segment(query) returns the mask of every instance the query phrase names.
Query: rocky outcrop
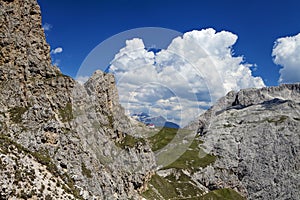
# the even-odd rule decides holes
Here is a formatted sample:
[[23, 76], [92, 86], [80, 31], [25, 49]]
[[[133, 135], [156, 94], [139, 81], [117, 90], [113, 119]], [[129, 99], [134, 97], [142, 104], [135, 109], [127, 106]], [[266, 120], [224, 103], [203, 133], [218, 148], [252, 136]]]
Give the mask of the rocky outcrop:
[[300, 194], [299, 190], [300, 170], [300, 84], [288, 84], [275, 87], [268, 87], [260, 89], [247, 89], [236, 92], [229, 92], [226, 96], [222, 98], [209, 110], [200, 117], [199, 121], [194, 123], [195, 128], [197, 127], [199, 135], [204, 142], [202, 147], [205, 148], [207, 153], [211, 153], [219, 158], [212, 165], [200, 170], [193, 175], [193, 179], [206, 187], [215, 189], [228, 187], [233, 188], [241, 193], [249, 199], [300, 199]]
[[[241, 199], [235, 190], [250, 199], [299, 199], [300, 161], [299, 153], [300, 149], [300, 83], [259, 89], [249, 89], [238, 92], [230, 92], [197, 120], [188, 128], [196, 130], [201, 137], [196, 137], [185, 153], [172, 163], [154, 175], [155, 157], [148, 144], [144, 139], [135, 137], [129, 120], [124, 114], [124, 110], [119, 104], [115, 81], [112, 75], [98, 71], [83, 85], [78, 84], [71, 78], [62, 74], [57, 67], [51, 65], [49, 50], [41, 25], [40, 9], [35, 0], [1, 0], [0, 5], [0, 184], [0, 199], [139, 199], [142, 192], [144, 196], [154, 199], [173, 198], [191, 198], [204, 199], [228, 195], [233, 199]], [[166, 137], [163, 132], [147, 140], [159, 141], [160, 148], [164, 148]], [[143, 126], [139, 130], [145, 130]], [[171, 133], [175, 130], [167, 130]]]
[[[0, 165], [1, 169], [0, 178], [0, 196], [4, 198], [62, 199], [66, 198], [85, 199], [120, 199], [139, 198], [139, 191], [143, 190], [145, 183], [151, 174], [155, 164], [154, 156], [146, 142], [128, 135], [131, 130], [123, 109], [119, 104], [113, 76], [97, 71], [85, 85], [78, 84], [71, 78], [62, 74], [57, 67], [51, 65], [49, 50], [41, 25], [40, 9], [35, 0], [12, 0], [0, 2], [0, 39], [0, 133], [1, 137], [0, 152]], [[124, 143], [128, 137], [132, 140], [130, 144]]]

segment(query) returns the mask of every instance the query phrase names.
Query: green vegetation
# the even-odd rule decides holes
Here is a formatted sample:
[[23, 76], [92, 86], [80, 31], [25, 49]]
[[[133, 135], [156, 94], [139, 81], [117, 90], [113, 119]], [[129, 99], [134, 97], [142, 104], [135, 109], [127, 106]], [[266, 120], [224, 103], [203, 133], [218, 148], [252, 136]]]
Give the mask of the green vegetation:
[[[216, 156], [205, 154], [200, 145], [202, 141], [195, 137], [188, 149], [175, 161], [162, 169], [174, 169], [176, 172], [169, 175], [164, 178], [156, 174], [152, 177], [148, 184], [148, 189], [141, 195], [149, 200], [154, 199], [193, 199], [197, 200], [202, 199], [203, 192], [199, 189], [194, 181], [188, 176], [182, 172], [183, 169], [188, 171], [192, 173], [196, 172], [200, 167], [205, 167], [212, 163], [216, 160]], [[155, 135], [149, 138], [148, 138], [152, 148], [152, 150], [157, 150], [161, 149], [167, 145], [176, 135], [179, 131], [176, 129], [171, 129], [165, 128]]]
[[36, 158], [38, 162], [46, 166], [47, 170], [51, 172], [53, 175], [58, 176], [59, 176], [59, 174], [58, 170], [56, 166], [52, 161], [52, 160], [49, 155], [47, 151], [42, 151], [38, 152], [29, 152], [32, 156]]
[[231, 124], [224, 124], [223, 126], [224, 128], [228, 128], [235, 127], [235, 125]]
[[7, 165], [3, 163], [1, 159], [0, 160], [0, 169], [1, 171], [5, 169]]
[[116, 146], [121, 147], [119, 148], [125, 149], [127, 147], [132, 148], [134, 147], [139, 143], [145, 144], [145, 140], [143, 138], [139, 138], [126, 134], [124, 138], [119, 142], [115, 142]]
[[11, 118], [11, 119], [14, 123], [18, 123], [22, 122], [22, 115], [29, 109], [25, 107], [13, 107], [15, 108], [11, 108], [9, 111]]
[[114, 120], [112, 115], [108, 115], [107, 118], [108, 116], [109, 126], [111, 128], [113, 128], [113, 124]]
[[152, 151], [156, 151], [161, 149], [167, 145], [169, 143], [170, 143], [173, 138], [174, 138], [178, 131], [178, 129], [173, 128], [169, 128], [163, 127], [159, 132], [151, 137], [148, 138], [149, 142], [151, 146]]
[[88, 178], [92, 178], [91, 170], [87, 169], [84, 163], [82, 162], [81, 166], [82, 172], [82, 174]]
[[180, 199], [180, 198], [184, 199], [188, 199], [192, 197], [197, 197], [201, 196], [203, 192], [198, 188], [194, 185], [196, 184], [192, 182], [189, 177], [180, 172], [180, 176], [178, 180], [173, 176], [168, 177], [164, 178], [159, 176], [156, 174], [152, 177], [149, 183], [148, 190], [143, 193], [142, 196], [149, 200], [154, 199]]
[[235, 191], [231, 189], [225, 188], [224, 189], [220, 189], [212, 191], [204, 195], [199, 199], [201, 200], [245, 200], [247, 199], [243, 197]]
[[[198, 168], [203, 167], [205, 167], [212, 163], [216, 160], [216, 156], [211, 155], [206, 153], [199, 147], [202, 142], [203, 141], [198, 140], [196, 137], [190, 146], [186, 151], [185, 153], [181, 155], [178, 159], [169, 165], [164, 168], [166, 169], [170, 168], [181, 169], [186, 169], [192, 172], [195, 172]], [[202, 155], [204, 156], [199, 156]]]
[[161, 177], [156, 174], [153, 176], [148, 184], [148, 189], [141, 195], [148, 200], [163, 199], [174, 199], [183, 200], [187, 199], [192, 200], [244, 200], [246, 199], [235, 191], [227, 188], [215, 190], [211, 191], [206, 194], [203, 194], [203, 191], [200, 190], [190, 178], [181, 172], [176, 172], [181, 174], [177, 180], [174, 175], [165, 177], [165, 178]]
[[68, 122], [72, 120], [73, 118], [72, 105], [71, 103], [67, 103], [65, 107], [61, 109], [59, 109], [59, 113], [63, 122]]
[[275, 118], [269, 118], [264, 121], [266, 121], [270, 123], [275, 123], [275, 125], [279, 124], [283, 122], [287, 119], [288, 119], [288, 116], [281, 116], [278, 118], [279, 117]]
[[[205, 167], [210, 164], [214, 162], [216, 158], [215, 156], [207, 154], [200, 148], [200, 144], [203, 142], [198, 138], [194, 138], [194, 139], [188, 149], [175, 161], [169, 165], [164, 168], [165, 169], [171, 168], [182, 169], [186, 169], [192, 172], [196, 171], [199, 167]], [[180, 143], [181, 142], [183, 137], [177, 137], [176, 134], [184, 134], [182, 135], [187, 136], [191, 133], [190, 132], [189, 130], [182, 129], [166, 128], [162, 128], [158, 133], [146, 139], [149, 141], [151, 148], [153, 151], [157, 151], [165, 147], [174, 139], [174, 143], [178, 142]], [[179, 146], [178, 146], [178, 148], [183, 148]]]
[[75, 187], [75, 183], [74, 179], [73, 179], [66, 173], [62, 175], [61, 174], [61, 178], [67, 183], [65, 184], [63, 184], [62, 187], [64, 190], [65, 191], [70, 194], [74, 195], [77, 199], [83, 199], [80, 195], [80, 194], [79, 190]]

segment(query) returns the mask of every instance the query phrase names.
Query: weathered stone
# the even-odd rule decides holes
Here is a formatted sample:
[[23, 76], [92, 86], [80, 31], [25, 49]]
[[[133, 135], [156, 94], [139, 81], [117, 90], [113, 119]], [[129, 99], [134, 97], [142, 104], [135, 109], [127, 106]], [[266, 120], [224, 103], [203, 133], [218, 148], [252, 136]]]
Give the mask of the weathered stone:
[[[1, 163], [10, 160], [8, 165], [1, 165], [0, 182], [1, 197], [12, 198], [23, 196], [25, 199], [35, 195], [39, 198], [63, 199], [68, 197], [72, 198], [97, 199], [139, 199], [139, 191], [147, 180], [147, 176], [155, 166], [154, 156], [146, 143], [137, 143], [133, 146], [124, 148], [117, 146], [129, 132], [128, 120], [124, 113], [124, 109], [119, 105], [117, 91], [113, 76], [97, 71], [84, 86], [78, 84], [71, 78], [62, 74], [57, 67], [51, 65], [50, 52], [49, 46], [46, 42], [41, 23], [40, 9], [35, 0], [0, 1], [0, 124], [0, 134], [2, 139], [10, 142], [12, 147], [20, 148], [19, 152], [4, 151], [6, 147], [0, 144]], [[44, 181], [31, 182], [26, 174], [19, 184], [10, 184], [14, 179], [7, 178], [5, 174], [8, 170], [11, 174], [19, 173], [18, 168], [23, 170], [24, 166], [35, 171], [32, 175], [32, 180], [43, 179], [39, 173], [49, 174], [44, 178], [48, 185], [52, 176], [59, 181], [60, 187], [50, 184], [51, 190], [41, 189], [39, 184]], [[19, 163], [13, 159], [17, 156], [25, 156]], [[32, 166], [27, 166], [26, 162], [38, 163]], [[39, 190], [36, 194], [30, 194], [31, 190]], [[30, 161], [25, 157], [31, 155]]]
[[194, 178], [207, 187], [212, 185], [216, 188], [223, 188], [227, 187], [236, 189], [249, 199], [299, 199], [300, 195], [299, 189], [300, 172], [300, 159], [299, 155], [300, 149], [300, 84], [288, 84], [275, 87], [268, 87], [260, 89], [248, 89], [237, 92], [229, 92], [226, 96], [222, 98], [208, 111], [200, 117], [199, 122], [195, 122], [193, 126], [196, 128], [198, 123], [198, 131], [204, 141], [203, 145], [208, 153], [212, 153], [219, 157], [213, 165], [203, 169], [194, 174]]

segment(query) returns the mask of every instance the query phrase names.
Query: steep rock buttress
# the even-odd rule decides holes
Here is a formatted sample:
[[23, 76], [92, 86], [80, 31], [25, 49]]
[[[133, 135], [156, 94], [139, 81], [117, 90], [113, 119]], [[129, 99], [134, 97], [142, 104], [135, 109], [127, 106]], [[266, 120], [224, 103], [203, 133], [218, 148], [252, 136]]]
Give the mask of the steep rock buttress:
[[129, 136], [130, 128], [122, 107], [119, 105], [117, 92], [113, 76], [97, 71], [84, 86], [78, 84], [71, 78], [62, 74], [57, 67], [51, 65], [49, 45], [45, 42], [45, 36], [41, 24], [40, 8], [35, 0], [2, 0], [0, 4], [0, 47], [0, 162], [0, 196], [4, 198], [16, 198], [91, 199], [124, 199], [133, 198], [137, 199], [151, 173], [155, 163], [153, 154], [145, 141], [135, 138], [130, 138], [135, 142], [129, 146], [123, 141]]

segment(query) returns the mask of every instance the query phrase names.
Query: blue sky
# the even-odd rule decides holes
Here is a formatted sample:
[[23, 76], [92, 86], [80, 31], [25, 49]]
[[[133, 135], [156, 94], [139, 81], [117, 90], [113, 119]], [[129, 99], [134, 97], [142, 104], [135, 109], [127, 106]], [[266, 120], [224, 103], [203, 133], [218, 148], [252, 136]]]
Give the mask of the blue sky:
[[212, 27], [218, 31], [225, 30], [232, 32], [238, 35], [238, 40], [234, 46], [234, 50], [237, 55], [243, 55], [247, 62], [257, 64], [257, 70], [253, 73], [262, 77], [266, 85], [277, 85], [280, 67], [273, 63], [271, 54], [274, 43], [277, 38], [295, 35], [300, 32], [300, 14], [299, 9], [300, 5], [300, 1], [295, 0], [275, 1], [271, 1], [248, 0], [244, 1], [228, 0], [223, 1], [175, 0], [163, 0], [165, 1], [154, 0], [150, 1], [124, 0], [113, 1], [109, 0], [79, 0], [75, 1], [67, 0], [54, 0], [48, 1], [42, 0], [38, 0], [42, 10], [43, 23], [47, 23], [52, 25], [51, 30], [46, 32], [48, 42], [52, 48], [63, 47], [63, 53], [55, 55], [56, 59], [60, 60], [59, 66], [63, 72], [74, 77], [78, 69], [89, 52], [101, 42], [110, 37], [120, 32], [135, 28], [144, 27], [160, 27], [172, 29], [181, 32]]
[[[132, 114], [136, 112], [147, 112], [156, 115], [160, 114], [174, 122], [185, 125], [208, 107], [216, 100], [231, 90], [237, 90], [243, 88], [269, 86], [287, 82], [298, 82], [300, 78], [300, 33], [300, 11], [300, 0], [270, 1], [247, 0], [241, 1], [234, 0], [212, 1], [190, 0], [120, 0], [116, 1], [108, 0], [79, 0], [75, 1], [67, 0], [54, 0], [50, 1], [38, 0], [41, 7], [43, 23], [47, 40], [51, 47], [51, 53], [53, 60], [60, 68], [63, 73], [75, 77], [85, 65], [105, 69], [111, 65], [110, 72], [114, 73], [119, 82], [118, 87], [121, 104]], [[145, 50], [149, 42], [149, 38], [154, 41], [166, 41], [162, 45], [164, 50], [156, 54]], [[154, 31], [150, 29], [150, 36], [143, 27], [158, 27]], [[201, 75], [197, 75], [198, 71], [194, 66], [202, 66]], [[84, 60], [91, 60], [89, 55], [92, 51], [94, 56], [91, 63]], [[215, 73], [210, 69], [211, 65], [215, 66]], [[178, 55], [170, 55], [173, 50]], [[178, 34], [182, 35], [171, 42]], [[202, 47], [195, 47], [196, 42]], [[185, 57], [185, 62], [180, 58]], [[222, 76], [218, 81], [217, 76]], [[221, 81], [223, 86], [219, 87]]]

